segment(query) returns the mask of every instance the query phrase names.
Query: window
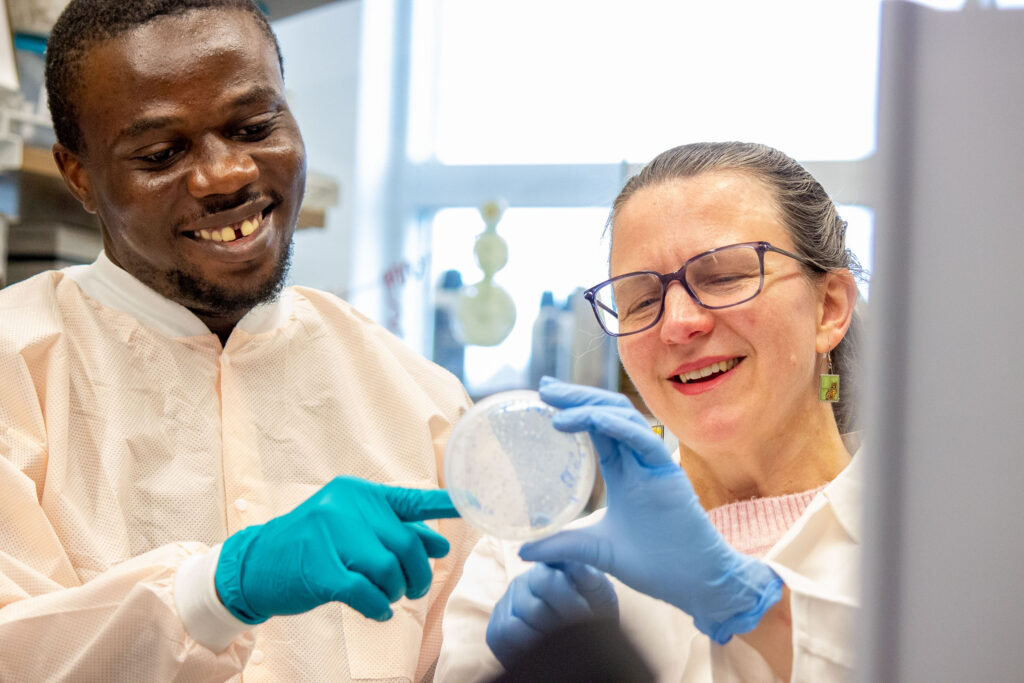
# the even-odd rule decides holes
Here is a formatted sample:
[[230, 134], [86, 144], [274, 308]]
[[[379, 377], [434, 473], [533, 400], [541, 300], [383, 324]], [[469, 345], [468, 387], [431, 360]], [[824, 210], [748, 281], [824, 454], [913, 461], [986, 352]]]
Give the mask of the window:
[[558, 306], [578, 287], [590, 286], [606, 276], [608, 243], [600, 238], [608, 209], [627, 172], [670, 146], [694, 140], [748, 139], [772, 144], [798, 159], [827, 166], [826, 187], [854, 188], [850, 196], [834, 195], [848, 227], [848, 244], [869, 271], [874, 213], [862, 203], [866, 163], [875, 149], [874, 121], [880, 3], [872, 0], [792, 0], [775, 4], [757, 0], [725, 0], [719, 3], [666, 3], [661, 0], [609, 3], [580, 0], [544, 1], [427, 0], [409, 3], [407, 21], [411, 43], [407, 66], [406, 143], [396, 187], [408, 233], [423, 230], [417, 242], [430, 257], [420, 292], [431, 305], [403, 307], [403, 330], [423, 330], [423, 339], [407, 334], [407, 340], [431, 355], [431, 324], [418, 317], [430, 312], [443, 272], [457, 270], [467, 285], [481, 278], [471, 247], [484, 225], [475, 206], [502, 196], [511, 204], [497, 230], [509, 245], [509, 263], [494, 278], [516, 301], [517, 322], [504, 343], [494, 347], [467, 347], [464, 358], [465, 383], [473, 396], [530, 385], [531, 336], [546, 290]]
[[699, 140], [747, 139], [772, 145], [799, 159], [857, 159], [873, 151], [879, 2], [859, 0], [765, 2], [761, 0], [724, 0], [720, 2], [549, 0], [506, 2], [471, 0], [434, 0], [415, 3], [410, 138], [410, 154], [416, 161], [435, 157], [445, 164], [484, 164], [642, 162], [674, 144]]

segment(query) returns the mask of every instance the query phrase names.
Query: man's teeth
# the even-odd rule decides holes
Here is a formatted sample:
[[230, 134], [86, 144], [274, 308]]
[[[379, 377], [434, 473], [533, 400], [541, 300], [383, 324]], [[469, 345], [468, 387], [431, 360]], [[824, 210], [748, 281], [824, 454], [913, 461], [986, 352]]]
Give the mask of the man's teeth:
[[259, 225], [259, 215], [249, 219], [247, 219], [234, 226], [226, 226], [222, 228], [209, 230], [204, 228], [193, 234], [197, 235], [200, 239], [218, 242], [230, 242], [243, 237], [248, 236], [255, 232]]
[[718, 372], [724, 372], [730, 370], [740, 361], [737, 357], [729, 360], [715, 362], [708, 366], [695, 370], [680, 374], [678, 376], [679, 381], [684, 383], [700, 379], [711, 375]]

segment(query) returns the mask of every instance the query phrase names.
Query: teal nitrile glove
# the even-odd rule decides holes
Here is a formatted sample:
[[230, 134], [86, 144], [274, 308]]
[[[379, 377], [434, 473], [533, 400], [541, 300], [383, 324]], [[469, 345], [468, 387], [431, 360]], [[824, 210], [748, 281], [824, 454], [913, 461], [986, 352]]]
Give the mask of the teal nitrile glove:
[[605, 575], [591, 567], [573, 562], [550, 564], [539, 563], [514, 579], [492, 612], [486, 632], [486, 642], [501, 664], [508, 669], [513, 662], [544, 636], [572, 623], [595, 619], [618, 619], [618, 601], [612, 585]]
[[562, 411], [554, 416], [554, 427], [566, 432], [588, 431], [597, 450], [607, 488], [607, 512], [601, 520], [589, 527], [560, 532], [550, 537], [523, 545], [519, 554], [526, 560], [549, 562], [568, 560], [589, 564], [612, 575], [637, 590], [673, 604], [691, 615], [697, 628], [722, 645], [735, 634], [748, 632], [757, 626], [765, 611], [780, 599], [783, 582], [768, 565], [729, 546], [708, 519], [683, 469], [674, 463], [660, 438], [653, 433], [645, 418], [636, 411], [626, 397], [607, 391], [550, 380], [541, 380], [540, 398]]
[[303, 613], [329, 601], [345, 602], [365, 616], [382, 622], [392, 616], [389, 604], [405, 595], [414, 600], [428, 593], [433, 575], [427, 558], [444, 557], [450, 551], [447, 539], [425, 526], [420, 520], [459, 516], [446, 491], [397, 488], [350, 477], [337, 477], [292, 511], [260, 525], [248, 527], [227, 538], [222, 547], [214, 580], [221, 602], [240, 620], [255, 625], [273, 616]]

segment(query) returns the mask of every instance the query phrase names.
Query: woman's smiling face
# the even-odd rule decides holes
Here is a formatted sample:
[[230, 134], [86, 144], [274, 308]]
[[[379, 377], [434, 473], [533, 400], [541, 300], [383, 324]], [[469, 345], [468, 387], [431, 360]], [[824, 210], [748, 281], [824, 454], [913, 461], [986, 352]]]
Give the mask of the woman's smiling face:
[[[626, 371], [653, 413], [692, 451], [739, 447], [744, 439], [770, 439], [781, 430], [799, 430], [821, 412], [816, 395], [822, 291], [794, 259], [770, 251], [764, 257], [765, 283], [760, 295], [743, 304], [719, 310], [702, 309], [676, 281], [667, 288], [663, 317], [653, 329], [619, 339], [619, 352]], [[645, 187], [634, 194], [619, 209], [612, 229], [611, 276], [642, 270], [673, 272], [691, 257], [713, 248], [744, 242], [764, 241], [793, 252], [793, 240], [780, 219], [776, 199], [767, 185], [748, 173], [717, 171]]]

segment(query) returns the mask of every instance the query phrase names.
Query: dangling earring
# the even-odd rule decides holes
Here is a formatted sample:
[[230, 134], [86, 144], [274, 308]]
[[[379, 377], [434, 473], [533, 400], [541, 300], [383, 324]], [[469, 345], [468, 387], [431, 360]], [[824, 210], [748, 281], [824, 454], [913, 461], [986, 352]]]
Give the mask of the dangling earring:
[[828, 372], [820, 375], [819, 392], [819, 400], [823, 402], [839, 402], [839, 374], [833, 374], [833, 368], [830, 351], [827, 352]]

